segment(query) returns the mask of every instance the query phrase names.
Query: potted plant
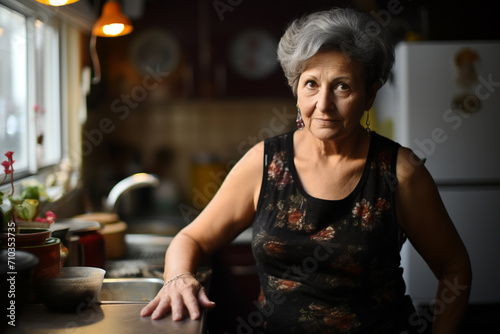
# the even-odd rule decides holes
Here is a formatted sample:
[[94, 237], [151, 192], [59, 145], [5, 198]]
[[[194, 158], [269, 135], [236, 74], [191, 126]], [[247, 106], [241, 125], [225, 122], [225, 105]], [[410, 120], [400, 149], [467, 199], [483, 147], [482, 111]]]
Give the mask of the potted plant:
[[[14, 228], [16, 230], [24, 224], [21, 223], [25, 222], [32, 223], [32, 227], [45, 227], [47, 228], [55, 221], [56, 217], [54, 213], [50, 211], [45, 212], [45, 217], [38, 217], [39, 198], [45, 192], [43, 188], [39, 186], [32, 186], [24, 189], [20, 196], [14, 196], [14, 184], [13, 180], [14, 168], [14, 163], [13, 156], [14, 152], [9, 151], [4, 155], [8, 158], [0, 164], [4, 167], [4, 177], [0, 182], [0, 186], [10, 175], [11, 193], [6, 196], [11, 206], [5, 211], [0, 211], [4, 229], [12, 233]], [[0, 205], [2, 205], [6, 194], [0, 190]]]

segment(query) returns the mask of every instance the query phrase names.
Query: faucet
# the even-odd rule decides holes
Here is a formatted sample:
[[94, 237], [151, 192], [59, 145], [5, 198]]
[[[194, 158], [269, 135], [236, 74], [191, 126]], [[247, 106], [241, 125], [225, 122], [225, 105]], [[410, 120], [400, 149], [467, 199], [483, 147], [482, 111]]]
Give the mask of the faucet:
[[157, 176], [151, 174], [145, 173], [136, 173], [122, 180], [115, 185], [111, 190], [104, 204], [105, 211], [110, 212], [116, 212], [118, 202], [121, 196], [126, 193], [132, 190], [143, 187], [148, 186], [155, 186], [155, 187], [159, 185], [159, 180]]

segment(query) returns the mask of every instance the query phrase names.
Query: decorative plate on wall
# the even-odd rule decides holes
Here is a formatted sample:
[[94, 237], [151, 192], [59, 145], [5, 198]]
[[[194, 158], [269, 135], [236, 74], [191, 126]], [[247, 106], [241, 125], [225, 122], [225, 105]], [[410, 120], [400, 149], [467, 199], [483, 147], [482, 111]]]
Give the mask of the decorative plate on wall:
[[[181, 55], [181, 50], [179, 44], [173, 35], [167, 31], [162, 29], [149, 29], [136, 35], [130, 46], [129, 52], [129, 56], [132, 62], [141, 73], [150, 73], [152, 71], [170, 72], [174, 70], [179, 63]], [[149, 67], [150, 71], [147, 70]]]
[[243, 78], [256, 80], [265, 78], [273, 72], [278, 66], [276, 49], [278, 44], [272, 35], [262, 30], [250, 30], [242, 33], [235, 38], [232, 42], [229, 49], [229, 59], [231, 67]]

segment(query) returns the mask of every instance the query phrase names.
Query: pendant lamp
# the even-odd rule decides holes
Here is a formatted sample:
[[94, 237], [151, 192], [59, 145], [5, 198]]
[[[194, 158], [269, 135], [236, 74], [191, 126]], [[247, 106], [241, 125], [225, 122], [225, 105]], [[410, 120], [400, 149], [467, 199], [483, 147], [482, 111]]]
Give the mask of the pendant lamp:
[[133, 31], [133, 27], [127, 16], [124, 15], [122, 11], [121, 6], [116, 0], [109, 0], [104, 4], [101, 15], [98, 19], [93, 26], [92, 30], [92, 34], [96, 36], [105, 37], [113, 37], [122, 36], [128, 34]]
[[126, 35], [133, 31], [133, 27], [128, 17], [124, 15], [121, 9], [121, 5], [115, 0], [108, 0], [103, 6], [101, 15], [93, 25], [90, 43], [91, 58], [94, 66], [94, 76], [91, 83], [96, 84], [101, 81], [101, 69], [96, 47], [97, 37], [116, 37]]
[[36, 0], [36, 1], [46, 5], [57, 6], [62, 6], [77, 2], [78, 0]]

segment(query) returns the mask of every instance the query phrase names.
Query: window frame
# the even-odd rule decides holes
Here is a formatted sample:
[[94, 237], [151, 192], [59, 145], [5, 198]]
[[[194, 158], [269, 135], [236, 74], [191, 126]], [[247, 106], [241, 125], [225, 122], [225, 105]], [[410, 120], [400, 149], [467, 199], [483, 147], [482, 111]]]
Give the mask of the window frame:
[[[43, 7], [36, 3], [27, 3], [24, 1], [0, 0], [0, 5], [25, 17], [26, 23], [26, 72], [27, 88], [26, 105], [27, 109], [24, 117], [26, 117], [28, 142], [27, 147], [27, 168], [15, 169], [14, 180], [18, 181], [24, 178], [36, 175], [50, 169], [60, 164], [64, 158], [64, 151], [67, 135], [67, 126], [65, 122], [65, 116], [62, 111], [64, 98], [67, 94], [67, 90], [63, 83], [64, 83], [63, 59], [66, 48], [63, 36], [63, 29], [61, 19], [57, 17], [56, 13]], [[55, 41], [51, 46], [56, 50], [51, 50], [52, 55], [56, 57], [55, 63], [54, 72], [48, 74], [52, 79], [56, 87], [50, 90], [57, 115], [56, 120], [58, 124], [53, 127], [59, 130], [57, 135], [58, 143], [56, 158], [45, 164], [37, 159], [37, 136], [35, 123], [34, 119], [35, 117], [33, 108], [37, 102], [37, 96], [43, 96], [45, 100], [47, 95], [45, 91], [40, 92], [37, 88], [38, 77], [35, 38], [37, 21], [41, 22], [55, 31]], [[0, 152], [0, 161], [5, 161], [4, 152]], [[47, 79], [42, 76], [42, 80]]]

